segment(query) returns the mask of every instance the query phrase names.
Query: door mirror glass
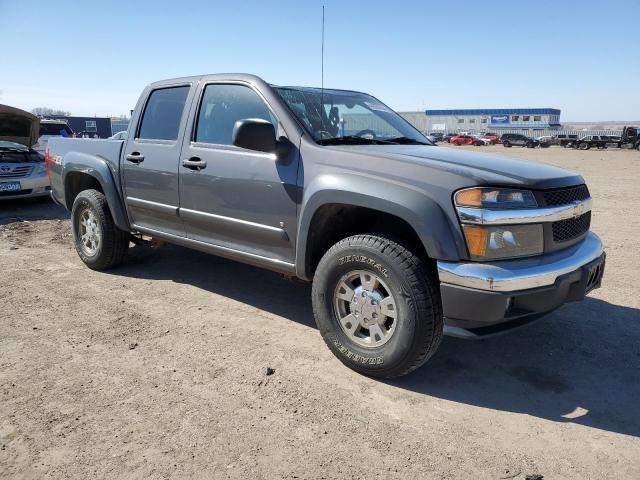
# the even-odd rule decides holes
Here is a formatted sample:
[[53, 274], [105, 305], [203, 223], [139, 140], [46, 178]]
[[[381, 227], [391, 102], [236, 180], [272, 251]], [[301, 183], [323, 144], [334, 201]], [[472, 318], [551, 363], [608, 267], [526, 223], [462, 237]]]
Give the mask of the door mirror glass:
[[276, 138], [274, 125], [266, 120], [260, 119], [244, 119], [236, 121], [234, 126], [232, 136], [233, 145], [252, 150], [269, 153], [274, 153], [276, 149]]

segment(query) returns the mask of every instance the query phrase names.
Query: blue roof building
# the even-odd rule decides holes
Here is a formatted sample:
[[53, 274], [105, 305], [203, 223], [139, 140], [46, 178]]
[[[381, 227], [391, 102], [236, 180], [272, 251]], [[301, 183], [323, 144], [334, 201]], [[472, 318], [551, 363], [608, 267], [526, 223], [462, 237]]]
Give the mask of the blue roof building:
[[427, 131], [446, 131], [450, 132], [463, 131], [485, 131], [491, 129], [507, 130], [512, 129], [525, 129], [529, 130], [560, 129], [560, 120], [561, 110], [552, 108], [508, 108], [506, 109], [461, 109], [439, 110], [426, 110], [427, 122]]

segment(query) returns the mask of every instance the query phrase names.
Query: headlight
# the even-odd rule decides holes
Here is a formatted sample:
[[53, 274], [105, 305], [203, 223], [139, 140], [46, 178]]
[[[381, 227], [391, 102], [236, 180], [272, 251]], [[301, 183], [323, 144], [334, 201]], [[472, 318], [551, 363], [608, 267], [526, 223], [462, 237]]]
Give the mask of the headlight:
[[38, 163], [34, 170], [34, 174], [38, 175], [45, 174], [46, 172], [46, 167], [44, 163]]
[[[478, 187], [461, 190], [454, 195], [454, 199], [471, 259], [481, 261], [533, 256], [542, 254], [544, 250], [544, 236], [542, 223], [530, 224], [512, 221], [509, 216], [513, 215], [520, 218], [514, 210], [536, 208], [537, 204], [534, 194], [530, 191], [506, 188]], [[483, 219], [501, 210], [509, 210], [503, 225], [483, 225]]]
[[480, 188], [472, 188], [461, 190], [456, 193], [454, 198], [456, 206], [460, 206], [495, 209], [532, 208], [538, 207], [532, 191], [511, 189], [482, 187]]
[[463, 230], [470, 255], [473, 260], [494, 260], [538, 255], [543, 253], [544, 244], [543, 237], [543, 226], [539, 224], [528, 224], [523, 225], [491, 226], [463, 225]]

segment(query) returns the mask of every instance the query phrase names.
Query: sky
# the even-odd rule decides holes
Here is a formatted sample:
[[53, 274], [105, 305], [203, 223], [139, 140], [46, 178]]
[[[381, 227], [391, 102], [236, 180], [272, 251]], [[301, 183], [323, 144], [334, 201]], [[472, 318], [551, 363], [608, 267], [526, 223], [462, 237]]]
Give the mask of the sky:
[[371, 94], [398, 111], [457, 108], [560, 107], [563, 121], [640, 120], [640, 0], [430, 1], [269, 0], [203, 1], [58, 1], [0, 0], [0, 46], [0, 103], [29, 110], [35, 107], [59, 108], [80, 116], [128, 114], [146, 83], [173, 77], [211, 73], [239, 72], [256, 74], [273, 84], [321, 86], [321, 16], [325, 4], [325, 40], [324, 87], [360, 90]]

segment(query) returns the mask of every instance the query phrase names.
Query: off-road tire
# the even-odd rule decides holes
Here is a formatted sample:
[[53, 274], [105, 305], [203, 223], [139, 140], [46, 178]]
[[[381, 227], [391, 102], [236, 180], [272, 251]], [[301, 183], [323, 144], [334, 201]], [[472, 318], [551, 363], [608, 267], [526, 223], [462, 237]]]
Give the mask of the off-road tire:
[[[75, 248], [82, 261], [90, 268], [94, 270], [104, 270], [116, 267], [124, 261], [128, 251], [130, 234], [118, 228], [114, 223], [105, 195], [97, 190], [89, 189], [79, 193], [74, 201], [72, 209], [72, 231]], [[81, 246], [80, 223], [80, 216], [85, 209], [90, 209], [97, 220], [101, 233], [101, 240], [95, 254], [91, 255], [87, 254]]]
[[[416, 255], [400, 244], [383, 235], [367, 234], [349, 237], [332, 246], [321, 259], [314, 276], [312, 290], [312, 300], [315, 319], [319, 330], [328, 347], [346, 366], [365, 375], [381, 378], [392, 378], [405, 375], [424, 364], [435, 352], [441, 343], [443, 332], [443, 319], [437, 275], [434, 267], [426, 264]], [[395, 300], [397, 305], [396, 329], [388, 341], [379, 347], [364, 347], [355, 342], [343, 331], [334, 307], [334, 293], [341, 278], [350, 272], [365, 270], [383, 278]]]

